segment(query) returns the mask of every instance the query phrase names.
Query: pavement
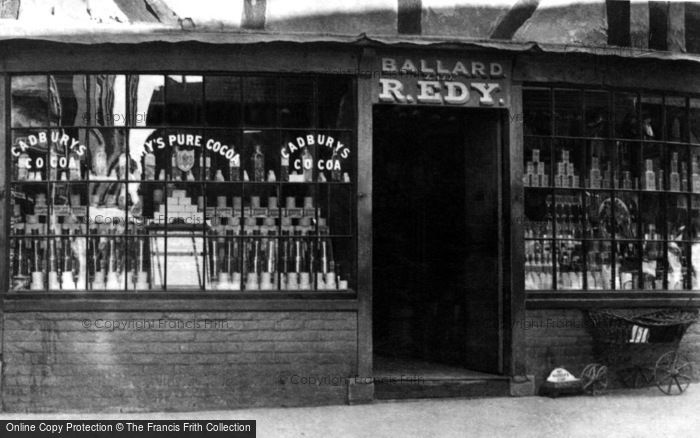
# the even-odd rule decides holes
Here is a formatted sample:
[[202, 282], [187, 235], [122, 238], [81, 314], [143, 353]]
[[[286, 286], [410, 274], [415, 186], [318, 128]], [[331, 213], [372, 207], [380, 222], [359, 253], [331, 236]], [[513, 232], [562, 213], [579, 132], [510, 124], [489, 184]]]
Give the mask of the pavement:
[[489, 437], [535, 437], [539, 438], [612, 437], [638, 438], [647, 437], [700, 438], [700, 384], [695, 383], [681, 396], [666, 396], [655, 388], [611, 392], [605, 395], [566, 397], [554, 399], [539, 397], [383, 401], [365, 405], [298, 408], [264, 408], [208, 412], [130, 414], [92, 414], [86, 415], [62, 414], [0, 415], [0, 419], [97, 419], [172, 420], [176, 419], [221, 420], [257, 420], [257, 436], [265, 438], [306, 437], [338, 438], [351, 437]]

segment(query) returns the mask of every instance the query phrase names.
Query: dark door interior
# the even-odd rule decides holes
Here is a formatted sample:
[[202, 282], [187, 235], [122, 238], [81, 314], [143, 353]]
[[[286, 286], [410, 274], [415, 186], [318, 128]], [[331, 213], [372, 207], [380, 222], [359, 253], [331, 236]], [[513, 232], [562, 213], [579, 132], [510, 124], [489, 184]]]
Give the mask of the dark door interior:
[[373, 149], [373, 324], [375, 353], [386, 356], [411, 358], [494, 373], [500, 373], [500, 299], [498, 275], [498, 180], [497, 151], [499, 147], [498, 120], [494, 112], [452, 109], [393, 106], [375, 106]]

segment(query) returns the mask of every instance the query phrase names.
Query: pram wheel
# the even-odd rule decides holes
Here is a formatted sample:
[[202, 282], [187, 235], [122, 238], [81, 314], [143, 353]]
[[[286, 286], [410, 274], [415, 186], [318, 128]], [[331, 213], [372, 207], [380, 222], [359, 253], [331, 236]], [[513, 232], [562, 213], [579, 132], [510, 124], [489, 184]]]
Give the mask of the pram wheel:
[[596, 395], [606, 389], [608, 385], [608, 370], [606, 366], [595, 363], [587, 365], [582, 371], [581, 376], [584, 391], [586, 391]]
[[676, 351], [670, 351], [660, 356], [655, 365], [654, 374], [656, 385], [662, 392], [668, 395], [677, 395], [681, 394], [687, 389], [691, 382], [693, 377], [693, 370], [691, 362], [683, 355]]

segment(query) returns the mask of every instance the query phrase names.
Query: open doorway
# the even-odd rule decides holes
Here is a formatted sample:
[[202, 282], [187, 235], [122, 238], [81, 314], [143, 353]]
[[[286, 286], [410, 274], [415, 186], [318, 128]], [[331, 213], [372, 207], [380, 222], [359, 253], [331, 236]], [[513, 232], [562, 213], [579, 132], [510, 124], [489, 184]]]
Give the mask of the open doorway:
[[497, 111], [379, 105], [373, 109], [373, 316], [374, 375], [435, 372], [454, 377], [463, 370], [494, 375], [502, 374], [502, 307], [499, 277], [498, 151], [501, 146]]

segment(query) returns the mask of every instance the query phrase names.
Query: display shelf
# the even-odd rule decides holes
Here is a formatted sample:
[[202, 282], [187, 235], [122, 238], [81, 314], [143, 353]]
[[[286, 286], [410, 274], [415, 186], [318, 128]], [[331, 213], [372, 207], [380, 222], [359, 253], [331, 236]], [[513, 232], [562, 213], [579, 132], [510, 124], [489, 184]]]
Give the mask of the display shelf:
[[[700, 207], [693, 205], [700, 192], [700, 155], [688, 141], [688, 98], [681, 96], [648, 95], [612, 91], [529, 87], [524, 90], [525, 123], [534, 123], [535, 129], [526, 129], [524, 140], [524, 229], [526, 290], [547, 290], [542, 281], [532, 282], [533, 278], [545, 276], [553, 291], [602, 290], [619, 292], [631, 289], [659, 291], [700, 289]], [[548, 127], [537, 125], [537, 121], [548, 121]]]
[[[334, 113], [339, 118], [354, 98], [350, 78], [337, 78], [331, 92], [345, 83], [347, 96], [324, 96], [319, 90], [325, 79], [318, 77], [219, 76], [155, 75], [86, 75], [79, 83], [96, 93], [109, 92], [100, 98], [73, 88], [62, 89], [68, 102], [81, 104], [89, 121], [35, 100], [55, 117], [32, 121], [30, 128], [13, 119], [9, 131], [11, 142], [9, 183], [12, 190], [9, 256], [11, 266], [8, 289], [29, 293], [62, 293], [85, 289], [107, 294], [121, 290], [142, 293], [166, 289], [210, 291], [233, 294], [284, 291], [341, 293], [355, 286], [355, 165], [354, 122], [331, 120]], [[36, 92], [37, 81], [46, 83], [46, 95], [54, 97], [53, 76], [38, 76], [26, 81], [16, 74], [12, 93]], [[123, 101], [121, 125], [105, 119], [105, 105]], [[25, 108], [23, 102], [13, 101], [13, 111], [36, 114], [36, 108]], [[286, 83], [307, 87], [312, 94], [281, 86]], [[216, 106], [228, 108], [225, 115], [210, 111]], [[144, 112], [133, 118], [136, 107]], [[29, 263], [18, 263], [30, 254]], [[320, 106], [328, 113], [318, 115]]]

